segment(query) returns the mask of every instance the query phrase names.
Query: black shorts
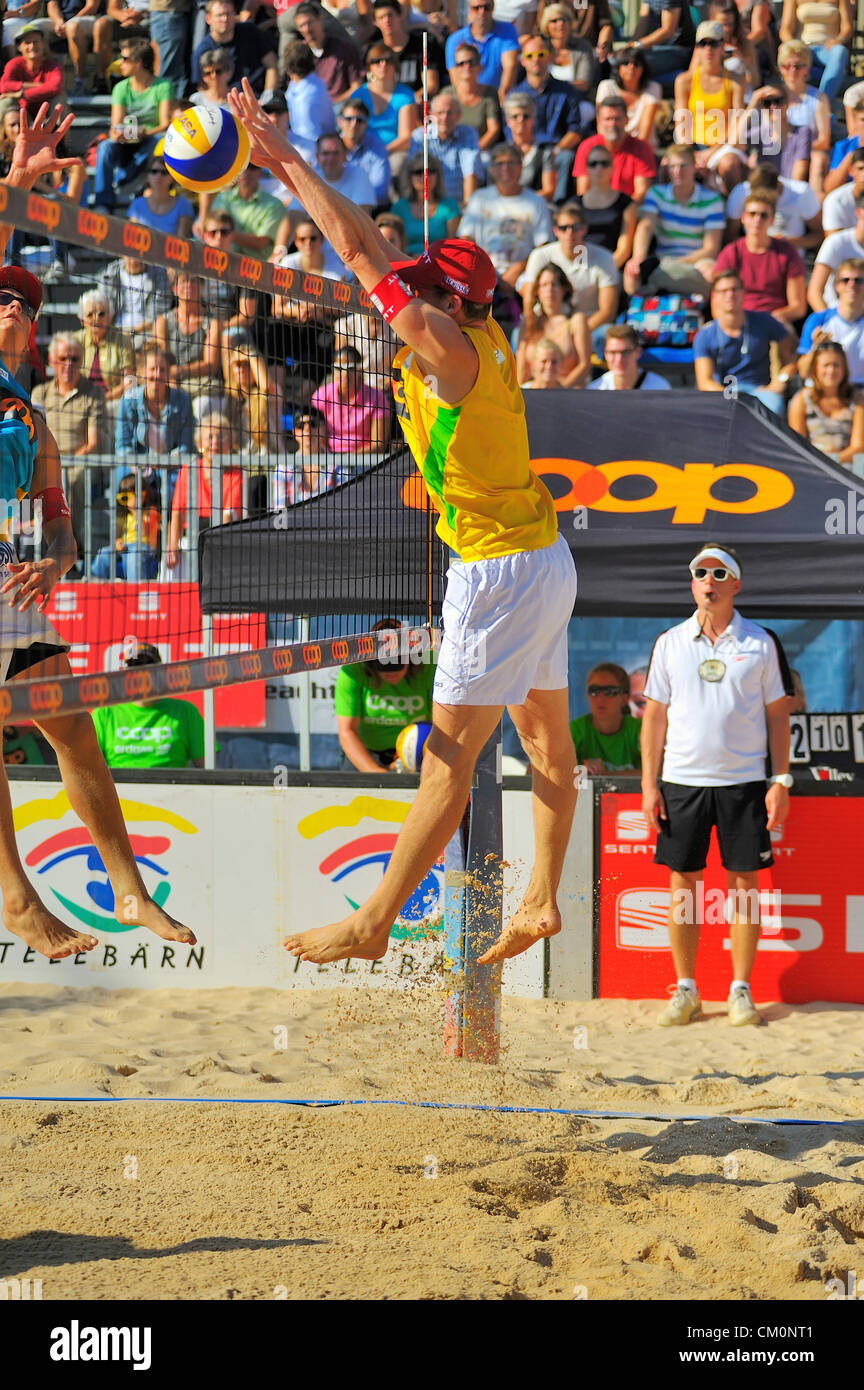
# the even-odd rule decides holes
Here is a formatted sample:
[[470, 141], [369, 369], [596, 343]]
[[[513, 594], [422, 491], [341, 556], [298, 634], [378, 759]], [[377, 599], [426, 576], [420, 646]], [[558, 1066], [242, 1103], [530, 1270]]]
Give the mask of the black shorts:
[[12, 654], [7, 670], [2, 676], [2, 680], [10, 680], [14, 677], [18, 676], [31, 667], [52, 657], [66, 654], [70, 649], [68, 645], [60, 645], [36, 642], [25, 648], [16, 649]]
[[727, 872], [750, 873], [773, 864], [770, 836], [767, 829], [766, 784], [763, 780], [740, 784], [712, 787], [698, 787], [660, 781], [659, 786], [666, 807], [667, 819], [661, 820], [654, 861], [680, 873], [695, 873], [705, 868], [712, 828], [716, 826], [722, 863]]

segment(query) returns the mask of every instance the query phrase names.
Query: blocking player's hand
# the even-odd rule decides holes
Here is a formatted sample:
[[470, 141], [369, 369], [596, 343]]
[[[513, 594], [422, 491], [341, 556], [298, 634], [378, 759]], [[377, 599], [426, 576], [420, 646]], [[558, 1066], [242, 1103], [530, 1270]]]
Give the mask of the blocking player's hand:
[[660, 828], [659, 821], [668, 819], [664, 801], [659, 788], [655, 787], [643, 792], [642, 811], [649, 826], [653, 830], [659, 832]]
[[788, 789], [777, 783], [773, 783], [768, 789], [765, 799], [768, 818], [766, 827], [769, 831], [783, 825], [789, 814], [790, 797]]
[[61, 577], [59, 568], [55, 560], [47, 557], [36, 562], [11, 563], [7, 566], [10, 576], [0, 591], [1, 595], [10, 594], [7, 605], [18, 608], [22, 613], [34, 605], [40, 612], [44, 612], [51, 593]]

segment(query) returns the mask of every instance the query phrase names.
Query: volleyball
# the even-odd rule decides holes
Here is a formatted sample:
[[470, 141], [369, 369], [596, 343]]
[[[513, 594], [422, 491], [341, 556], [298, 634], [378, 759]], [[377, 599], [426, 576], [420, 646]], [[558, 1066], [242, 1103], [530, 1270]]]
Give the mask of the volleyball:
[[408, 772], [416, 773], [420, 771], [425, 746], [432, 729], [432, 724], [425, 722], [416, 722], [404, 727], [397, 736], [396, 743], [396, 749], [397, 755]]
[[208, 104], [188, 109], [175, 117], [168, 128], [164, 142], [163, 159], [173, 178], [184, 187], [195, 192], [214, 192], [229, 186], [248, 166], [250, 155], [250, 142], [247, 132], [230, 111], [220, 106]]

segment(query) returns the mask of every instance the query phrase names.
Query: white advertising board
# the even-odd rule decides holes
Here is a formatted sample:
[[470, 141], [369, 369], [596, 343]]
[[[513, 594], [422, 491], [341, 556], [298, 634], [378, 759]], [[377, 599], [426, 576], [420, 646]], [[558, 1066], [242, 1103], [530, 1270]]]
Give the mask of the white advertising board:
[[[114, 921], [111, 889], [97, 851], [59, 784], [17, 781], [10, 784], [20, 858], [43, 900], [65, 923], [89, 930], [101, 943], [91, 952], [56, 962], [46, 961], [0, 927], [0, 980], [129, 988], [251, 986], [278, 987], [439, 986], [442, 950], [443, 868], [435, 866], [394, 926], [389, 950], [383, 962], [350, 961], [322, 967], [297, 961], [283, 949], [287, 932], [339, 920], [372, 891], [384, 870], [413, 794], [413, 790], [124, 784], [117, 787], [136, 857], [149, 892], [173, 914], [193, 928], [199, 941], [195, 948], [162, 942], [149, 932]], [[505, 792], [504, 847], [507, 863], [505, 913], [512, 912], [527, 884], [533, 850], [530, 794]], [[543, 997], [544, 957], [542, 944], [504, 967], [503, 992], [528, 997]]]

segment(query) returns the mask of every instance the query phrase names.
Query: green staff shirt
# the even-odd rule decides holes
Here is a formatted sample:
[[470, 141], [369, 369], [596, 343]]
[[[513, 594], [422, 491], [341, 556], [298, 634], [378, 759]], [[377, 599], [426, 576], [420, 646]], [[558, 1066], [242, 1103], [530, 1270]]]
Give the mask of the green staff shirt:
[[640, 745], [641, 721], [627, 712], [620, 730], [613, 734], [604, 734], [597, 732], [592, 723], [590, 713], [569, 722], [578, 763], [582, 764], [589, 759], [600, 759], [608, 772], [641, 769]]
[[110, 767], [186, 767], [192, 760], [204, 758], [204, 721], [197, 708], [186, 700], [163, 699], [145, 705], [125, 704], [96, 708], [92, 713], [98, 743]]
[[395, 685], [382, 681], [375, 686], [362, 664], [344, 666], [338, 673], [335, 692], [335, 712], [337, 716], [359, 719], [358, 736], [366, 748], [373, 752], [394, 748], [399, 730], [417, 720], [432, 722], [432, 690], [435, 672], [435, 663], [428, 661], [410, 669], [410, 679], [404, 679]]

